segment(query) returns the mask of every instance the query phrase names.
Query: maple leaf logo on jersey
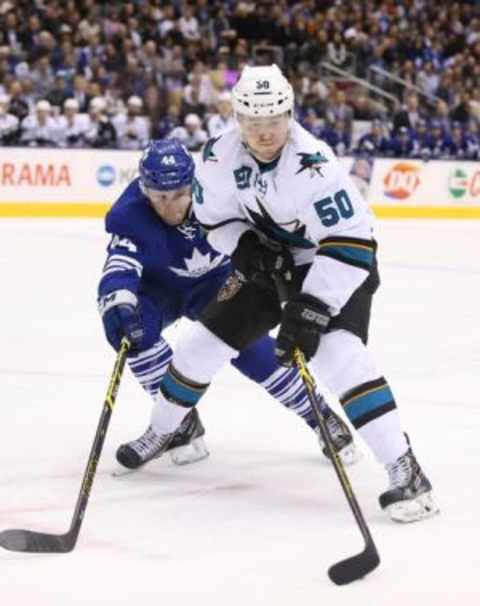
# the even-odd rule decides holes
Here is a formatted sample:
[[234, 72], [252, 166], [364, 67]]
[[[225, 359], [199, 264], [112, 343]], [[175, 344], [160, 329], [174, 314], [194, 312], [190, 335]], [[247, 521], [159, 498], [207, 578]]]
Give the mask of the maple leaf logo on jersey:
[[256, 196], [256, 201], [261, 213], [259, 213], [250, 208], [246, 207], [245, 209], [249, 215], [251, 221], [260, 231], [273, 240], [287, 245], [305, 249], [314, 247], [314, 244], [307, 239], [305, 235], [306, 227], [298, 219], [285, 223], [276, 223]]
[[170, 266], [169, 269], [181, 277], [196, 278], [204, 275], [222, 264], [226, 262], [225, 257], [221, 255], [212, 258], [211, 254], [208, 251], [204, 256], [199, 250], [194, 247], [191, 258], [185, 258], [184, 262], [186, 269]]
[[214, 162], [218, 162], [218, 159], [213, 151], [213, 147], [220, 138], [220, 137], [214, 137], [208, 140], [205, 144], [202, 153], [202, 158], [204, 162], [209, 160]]
[[300, 156], [300, 167], [296, 174], [300, 173], [309, 168], [311, 178], [317, 175], [324, 177], [321, 171], [322, 165], [328, 162], [328, 160], [320, 151], [315, 153], [297, 153], [298, 156]]

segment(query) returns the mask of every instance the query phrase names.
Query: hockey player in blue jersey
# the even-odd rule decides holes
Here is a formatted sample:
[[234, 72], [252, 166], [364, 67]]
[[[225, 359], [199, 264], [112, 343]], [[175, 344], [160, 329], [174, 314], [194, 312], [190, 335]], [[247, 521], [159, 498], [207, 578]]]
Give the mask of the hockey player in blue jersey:
[[[131, 371], [155, 402], [161, 381], [172, 358], [172, 350], [162, 335], [164, 329], [183, 316], [195, 321], [206, 304], [220, 292], [219, 298], [235, 285], [229, 257], [218, 253], [210, 246], [191, 210], [191, 190], [194, 172], [194, 160], [177, 139], [151, 141], [139, 163], [139, 176], [131, 182], [107, 214], [106, 231], [112, 235], [98, 291], [99, 310], [101, 314], [107, 340], [117, 350], [123, 336], [127, 336], [133, 348], [128, 360]], [[295, 412], [315, 431], [317, 426], [305, 389], [296, 369], [287, 369], [280, 366], [274, 355], [274, 340], [264, 335], [239, 353], [231, 362], [240, 372], [259, 384], [281, 403]], [[166, 445], [164, 433], [156, 431], [156, 409], [154, 405], [149, 426], [144, 434], [137, 439], [120, 446], [116, 458], [126, 468], [137, 468], [168, 450], [173, 461], [179, 464], [193, 462], [209, 455], [202, 437], [205, 432], [195, 406]], [[347, 426], [333, 411], [329, 411], [327, 421], [336, 447], [345, 463], [355, 462], [359, 455]]]

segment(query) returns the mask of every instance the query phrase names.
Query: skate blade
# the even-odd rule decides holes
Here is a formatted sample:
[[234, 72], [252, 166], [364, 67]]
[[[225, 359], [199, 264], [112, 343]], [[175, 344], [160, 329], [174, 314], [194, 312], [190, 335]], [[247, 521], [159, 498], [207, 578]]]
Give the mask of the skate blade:
[[172, 449], [168, 452], [173, 463], [177, 465], [186, 465], [194, 463], [207, 458], [210, 454], [206, 446], [202, 437], [198, 437], [191, 442], [189, 444]]
[[[354, 442], [353, 442], [341, 449], [338, 454], [344, 466], [350, 466], [356, 463], [361, 460], [363, 456], [362, 451], [358, 448]], [[326, 461], [330, 463], [330, 459], [322, 441], [319, 441], [321, 449]]]
[[141, 468], [134, 469], [130, 469], [123, 467], [118, 467], [111, 472], [111, 476], [115, 478], [119, 478], [127, 476], [132, 474], [138, 471]]
[[389, 505], [386, 509], [392, 520], [401, 523], [408, 523], [418, 521], [432, 517], [440, 513], [440, 511], [433, 498], [431, 492], [420, 494], [417, 498], [407, 501], [402, 501]]

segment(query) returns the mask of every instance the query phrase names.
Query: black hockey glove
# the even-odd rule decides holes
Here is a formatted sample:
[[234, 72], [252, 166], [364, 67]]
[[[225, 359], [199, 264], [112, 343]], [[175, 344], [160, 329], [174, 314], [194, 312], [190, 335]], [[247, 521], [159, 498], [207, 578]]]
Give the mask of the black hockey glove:
[[292, 366], [293, 362], [294, 350], [298, 347], [303, 353], [308, 362], [317, 351], [321, 335], [326, 332], [331, 318], [327, 305], [312, 295], [301, 293], [290, 300], [284, 308], [279, 332], [276, 340], [275, 353], [280, 363], [284, 366]]
[[234, 267], [243, 277], [246, 281], [261, 281], [266, 278], [269, 279], [274, 275], [289, 283], [292, 280], [294, 265], [293, 257], [289, 250], [279, 244], [274, 247], [262, 242], [257, 234], [253, 231], [249, 230], [240, 237], [237, 247], [232, 255], [232, 263]]

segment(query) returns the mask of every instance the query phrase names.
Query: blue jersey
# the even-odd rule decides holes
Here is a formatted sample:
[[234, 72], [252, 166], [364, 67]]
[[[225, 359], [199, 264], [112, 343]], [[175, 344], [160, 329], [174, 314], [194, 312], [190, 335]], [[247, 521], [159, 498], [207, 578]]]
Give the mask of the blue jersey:
[[231, 267], [229, 258], [212, 249], [193, 215], [179, 226], [169, 226], [159, 217], [140, 188], [138, 177], [123, 192], [106, 216], [106, 231], [113, 235], [107, 249], [108, 254], [99, 286], [99, 297], [124, 288], [140, 298], [146, 295], [161, 311], [164, 327], [184, 315], [195, 321], [201, 310], [218, 291], [230, 273]]

